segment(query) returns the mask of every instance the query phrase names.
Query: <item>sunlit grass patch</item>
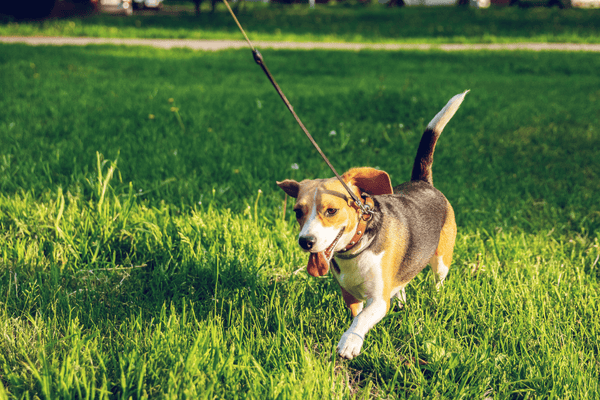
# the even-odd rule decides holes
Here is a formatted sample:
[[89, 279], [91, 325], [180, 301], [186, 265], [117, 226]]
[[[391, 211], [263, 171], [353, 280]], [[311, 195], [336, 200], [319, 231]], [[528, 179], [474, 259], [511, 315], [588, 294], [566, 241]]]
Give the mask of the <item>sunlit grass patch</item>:
[[208, 53], [102, 46], [51, 48], [2, 45], [0, 55], [0, 203], [0, 380], [9, 398], [143, 397], [293, 398], [528, 397], [587, 398], [598, 392], [598, 288], [600, 244], [598, 113], [600, 90], [598, 58], [590, 54], [502, 53], [264, 51], [268, 64], [299, 114], [339, 171], [364, 164], [388, 170], [395, 185], [408, 178], [419, 137], [428, 121], [451, 96], [466, 89], [472, 90], [437, 144], [433, 180], [455, 207], [459, 229], [453, 265], [443, 289], [436, 293], [428, 268], [407, 287], [407, 308], [396, 308], [368, 334], [363, 354], [350, 362], [338, 359], [333, 348], [351, 321], [332, 276], [315, 279], [305, 273], [306, 255], [296, 246], [292, 206], [275, 185], [275, 180], [326, 177], [331, 175], [299, 130], [246, 50]]

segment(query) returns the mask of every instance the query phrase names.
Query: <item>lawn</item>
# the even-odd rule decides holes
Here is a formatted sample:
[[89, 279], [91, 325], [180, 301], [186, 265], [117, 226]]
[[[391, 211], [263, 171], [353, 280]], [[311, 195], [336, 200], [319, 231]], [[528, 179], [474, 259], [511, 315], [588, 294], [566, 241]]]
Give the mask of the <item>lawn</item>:
[[[600, 43], [600, 9], [501, 8], [475, 9], [466, 7], [410, 7], [391, 9], [381, 6], [336, 6], [318, 5], [315, 10], [310, 10], [307, 5], [280, 6], [246, 3], [238, 12], [240, 19], [252, 40], [342, 42], [429, 43], [483, 43], [550, 42]], [[7, 19], [0, 23], [0, 36], [77, 36], [127, 38], [160, 38], [219, 39], [238, 40], [241, 36], [223, 4], [219, 3], [216, 13], [203, 12], [200, 17], [194, 16], [190, 2], [189, 8], [163, 15], [139, 14], [131, 17], [102, 15], [95, 15], [82, 18], [53, 19], [40, 22], [12, 22]]]
[[211, 53], [115, 46], [59, 47], [0, 46], [0, 398], [465, 398], [597, 398], [599, 393], [600, 215], [600, 113], [600, 57], [587, 53], [469, 52], [391, 52], [263, 51], [266, 62], [304, 122], [339, 171], [366, 164], [389, 171], [395, 185], [408, 178], [420, 136], [426, 124], [453, 94], [472, 89], [437, 144], [433, 181], [454, 206], [459, 229], [453, 265], [444, 287], [436, 293], [429, 267], [407, 286], [408, 307], [395, 309], [368, 334], [362, 355], [349, 362], [335, 356], [335, 346], [351, 320], [332, 275], [317, 279], [305, 273], [307, 257], [295, 244], [296, 228], [289, 201], [284, 214], [284, 197], [274, 181], [331, 176], [246, 50]]

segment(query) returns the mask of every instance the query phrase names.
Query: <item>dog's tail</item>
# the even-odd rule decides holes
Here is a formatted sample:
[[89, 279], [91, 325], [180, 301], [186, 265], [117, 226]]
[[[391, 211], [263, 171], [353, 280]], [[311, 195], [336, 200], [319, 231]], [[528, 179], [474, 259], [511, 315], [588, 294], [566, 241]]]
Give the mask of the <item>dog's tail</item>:
[[464, 98], [469, 91], [468, 90], [460, 94], [454, 96], [446, 105], [431, 121], [428, 125], [422, 137], [419, 145], [414, 163], [411, 180], [421, 180], [433, 185], [432, 176], [432, 171], [433, 155], [437, 141], [444, 128], [448, 122], [453, 116], [458, 109]]

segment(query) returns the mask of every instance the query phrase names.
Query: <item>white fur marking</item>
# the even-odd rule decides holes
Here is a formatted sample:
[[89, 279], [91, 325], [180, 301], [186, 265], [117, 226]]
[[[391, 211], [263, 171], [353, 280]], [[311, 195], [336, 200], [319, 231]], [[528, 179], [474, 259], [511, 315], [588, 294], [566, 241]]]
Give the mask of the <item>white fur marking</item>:
[[394, 289], [392, 292], [392, 297], [398, 300], [398, 303], [401, 309], [404, 307], [406, 303], [406, 298], [405, 287], [403, 286], [404, 287], [399, 287]]
[[335, 273], [335, 277], [343, 288], [358, 300], [364, 301], [379, 296], [383, 293], [383, 284], [382, 269], [381, 265], [384, 253], [376, 254], [368, 250], [359, 257], [351, 259], [346, 259], [336, 258], [337, 263], [340, 268], [340, 273]]
[[349, 359], [359, 355], [364, 341], [360, 338], [364, 338], [367, 332], [385, 316], [386, 312], [386, 302], [381, 298], [369, 299], [371, 301], [363, 311], [353, 319], [352, 325], [342, 336], [337, 347], [338, 354], [343, 357]]
[[451, 98], [442, 110], [436, 114], [436, 115], [430, 122], [427, 127], [428, 128], [438, 132], [442, 131], [447, 123], [452, 117], [458, 109], [465, 97], [469, 90], [465, 91], [464, 93], [458, 94]]
[[443, 283], [449, 271], [449, 266], [445, 265], [443, 261], [443, 257], [434, 255], [430, 261], [431, 267], [435, 277], [436, 283], [436, 289], [439, 290]]
[[365, 337], [366, 333], [386, 315], [386, 301], [381, 297], [383, 293], [383, 278], [381, 265], [384, 253], [376, 254], [367, 250], [359, 257], [347, 260], [336, 259], [341, 272], [334, 274], [341, 286], [358, 300], [366, 300], [366, 305], [353, 320], [352, 324], [342, 336], [337, 347], [338, 354], [344, 358], [351, 359], [361, 353], [363, 342], [358, 336]]
[[315, 252], [320, 252], [326, 250], [333, 242], [337, 236], [340, 228], [334, 227], [325, 227], [322, 225], [317, 217], [317, 190], [315, 190], [310, 214], [303, 226], [299, 234], [299, 237], [313, 236], [315, 239], [315, 243], [310, 251]]

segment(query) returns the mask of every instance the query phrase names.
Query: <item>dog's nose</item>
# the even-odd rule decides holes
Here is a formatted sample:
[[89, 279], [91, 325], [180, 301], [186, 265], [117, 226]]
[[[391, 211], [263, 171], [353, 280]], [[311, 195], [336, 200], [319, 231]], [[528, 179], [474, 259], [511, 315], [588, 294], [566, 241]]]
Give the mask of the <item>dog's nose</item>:
[[299, 238], [299, 245], [305, 250], [310, 250], [314, 245], [316, 241], [315, 237], [313, 236], [303, 236]]

